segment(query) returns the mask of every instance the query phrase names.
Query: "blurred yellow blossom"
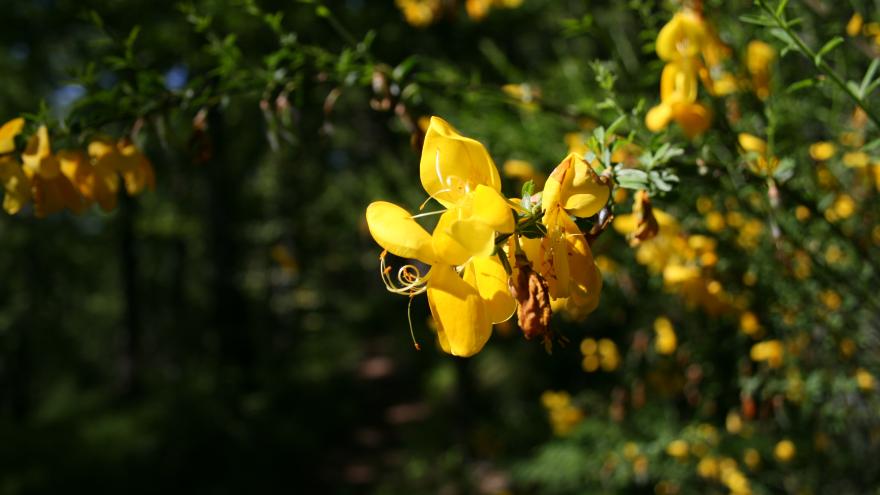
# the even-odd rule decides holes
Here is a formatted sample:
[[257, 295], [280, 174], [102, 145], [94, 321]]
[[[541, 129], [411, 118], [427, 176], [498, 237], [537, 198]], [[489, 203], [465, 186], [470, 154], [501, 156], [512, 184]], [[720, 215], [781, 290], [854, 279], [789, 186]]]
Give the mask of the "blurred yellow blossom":
[[582, 410], [572, 403], [570, 395], [564, 391], [554, 391], [548, 390], [543, 393], [541, 397], [541, 401], [546, 410], [548, 411], [550, 424], [554, 432], [557, 436], [566, 436], [571, 433], [576, 426], [583, 420], [584, 414]]
[[761, 330], [761, 325], [756, 315], [750, 311], [746, 311], [740, 315], [740, 330], [747, 335], [754, 336], [758, 334]]
[[841, 296], [837, 292], [832, 289], [828, 289], [820, 292], [820, 300], [828, 310], [835, 311], [841, 307], [842, 301]]
[[531, 163], [524, 160], [513, 159], [505, 161], [502, 167], [502, 173], [505, 177], [517, 180], [517, 181], [526, 182], [530, 180], [534, 181], [536, 188], [543, 188], [546, 179], [545, 175], [537, 171]]
[[754, 470], [760, 466], [761, 458], [760, 453], [756, 449], [752, 448], [747, 448], [744, 452], [743, 457], [743, 461], [746, 466], [753, 470]]
[[767, 340], [753, 345], [750, 352], [750, 356], [753, 361], [760, 362], [765, 362], [772, 368], [778, 368], [782, 364], [784, 352], [782, 344], [779, 340]]
[[725, 421], [725, 427], [727, 431], [731, 434], [739, 434], [742, 430], [742, 419], [740, 415], [735, 411], [730, 411], [727, 415]]
[[782, 462], [788, 462], [793, 459], [796, 453], [796, 449], [794, 443], [788, 439], [784, 439], [779, 441], [774, 448], [774, 457], [778, 460]]
[[412, 25], [418, 27], [423, 27], [432, 23], [439, 12], [442, 5], [442, 0], [396, 0], [396, 4], [403, 14], [407, 22]]
[[673, 457], [681, 459], [687, 457], [689, 452], [689, 445], [685, 440], [677, 439], [672, 441], [667, 445], [665, 450], [667, 454]]
[[697, 12], [685, 9], [675, 14], [659, 33], [655, 44], [657, 55], [667, 63], [661, 74], [660, 95], [661, 103], [650, 109], [645, 117], [646, 126], [653, 132], [660, 132], [673, 120], [680, 126], [687, 137], [692, 138], [708, 129], [712, 118], [712, 113], [710, 108], [697, 101], [698, 87], [698, 77], [702, 64], [700, 57], [710, 38], [704, 22]]
[[857, 368], [855, 375], [856, 381], [859, 388], [864, 391], [872, 391], [876, 386], [876, 381], [874, 376], [869, 372], [863, 368]]
[[589, 338], [582, 340], [580, 346], [580, 350], [583, 356], [582, 365], [583, 371], [592, 372], [596, 371], [600, 368], [605, 371], [613, 371], [618, 367], [620, 360], [620, 356], [617, 348], [613, 341], [606, 338], [600, 339], [597, 343], [596, 339]]
[[770, 95], [770, 66], [775, 59], [776, 55], [776, 51], [768, 44], [759, 40], [753, 40], [747, 45], [746, 56], [746, 66], [749, 73], [751, 75], [753, 88], [759, 99], [764, 100]]
[[867, 166], [870, 162], [870, 158], [865, 152], [859, 151], [854, 152], [848, 152], [844, 154], [842, 160], [844, 164], [848, 167], [853, 168], [863, 168]]
[[862, 29], [863, 23], [863, 17], [859, 12], [855, 12], [852, 16], [847, 23], [846, 28], [846, 32], [848, 36], [853, 37], [859, 35]]
[[748, 133], [739, 133], [738, 140], [740, 146], [746, 153], [749, 158], [748, 163], [751, 170], [760, 175], [769, 175], [774, 172], [778, 164], [778, 159], [770, 154], [767, 142], [763, 139]]
[[699, 476], [708, 479], [717, 479], [719, 475], [719, 467], [717, 459], [713, 457], [704, 457], [697, 463], [697, 472]]
[[705, 217], [705, 221], [706, 227], [709, 231], [714, 232], [720, 232], [724, 230], [726, 226], [724, 215], [719, 212], [715, 211], [710, 211]]
[[668, 355], [675, 352], [677, 345], [677, 340], [675, 332], [671, 322], [668, 318], [661, 316], [654, 320], [654, 331], [656, 332], [655, 349], [658, 354]]
[[833, 142], [825, 141], [820, 141], [810, 145], [809, 150], [809, 154], [811, 158], [817, 161], [824, 161], [833, 157], [836, 151], [836, 147]]

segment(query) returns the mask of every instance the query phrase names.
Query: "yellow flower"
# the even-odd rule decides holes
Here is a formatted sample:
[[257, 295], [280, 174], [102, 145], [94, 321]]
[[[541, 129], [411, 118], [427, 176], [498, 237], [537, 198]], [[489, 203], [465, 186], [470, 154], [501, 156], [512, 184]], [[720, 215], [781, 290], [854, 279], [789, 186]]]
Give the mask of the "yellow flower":
[[856, 152], [848, 152], [844, 154], [842, 160], [844, 164], [848, 167], [853, 168], [863, 168], [867, 166], [870, 161], [870, 157], [865, 153], [861, 151]]
[[840, 295], [832, 289], [828, 289], [820, 293], [820, 299], [822, 303], [826, 306], [826, 308], [832, 311], [839, 309], [842, 304], [842, 299]]
[[703, 457], [697, 465], [697, 472], [700, 477], [708, 479], [714, 479], [718, 477], [719, 473], [719, 467], [717, 459], [713, 457]]
[[873, 375], [869, 372], [863, 368], [858, 368], [856, 372], [855, 376], [857, 384], [860, 389], [864, 391], [872, 391], [876, 385], [876, 381]]
[[735, 411], [731, 411], [726, 415], [725, 426], [727, 431], [731, 434], [739, 434], [742, 430], [742, 419], [740, 415]]
[[596, 371], [601, 367], [604, 371], [609, 372], [614, 370], [619, 366], [620, 360], [619, 352], [616, 345], [609, 339], [604, 338], [597, 341], [591, 338], [587, 338], [582, 341], [580, 346], [580, 350], [583, 355], [582, 368], [587, 372], [592, 372]]
[[675, 121], [682, 129], [687, 137], [692, 138], [708, 129], [711, 122], [711, 110], [700, 103], [696, 102], [698, 89], [697, 72], [690, 64], [678, 62], [670, 62], [665, 66], [661, 75], [661, 103], [648, 111], [645, 118], [646, 126], [653, 132], [658, 132], [668, 126], [671, 121]]
[[578, 155], [570, 154], [555, 168], [546, 182], [542, 197], [542, 206], [544, 213], [542, 220], [548, 231], [546, 237], [539, 239], [523, 239], [523, 248], [528, 258], [546, 280], [550, 297], [555, 300], [566, 299], [565, 304], [583, 315], [592, 312], [598, 304], [602, 283], [602, 277], [594, 261], [590, 247], [585, 237], [569, 215], [585, 218], [597, 214], [606, 204], [611, 193], [607, 182], [598, 177], [589, 165]]
[[91, 141], [88, 147], [88, 153], [95, 167], [96, 173], [105, 173], [110, 170], [115, 170], [123, 177], [128, 195], [139, 195], [144, 189], [155, 189], [155, 176], [152, 166], [149, 161], [134, 145], [130, 140], [124, 139], [114, 142], [104, 137]]
[[740, 133], [738, 136], [738, 141], [742, 149], [755, 160], [749, 159], [749, 165], [753, 171], [759, 174], [764, 175], [772, 174], [778, 164], [778, 159], [770, 155], [766, 141], [756, 136], [746, 133]]
[[677, 338], [671, 322], [667, 317], [660, 317], [654, 320], [654, 329], [656, 333], [655, 348], [659, 354], [667, 355], [671, 354], [676, 350], [677, 344]]
[[620, 355], [617, 347], [615, 343], [609, 339], [605, 338], [599, 340], [598, 345], [598, 353], [600, 357], [601, 365], [602, 369], [607, 372], [614, 371], [619, 366], [620, 360]]
[[537, 171], [533, 165], [529, 162], [524, 160], [511, 159], [506, 161], [502, 166], [502, 172], [504, 176], [513, 179], [523, 182], [526, 182], [530, 180], [534, 181], [536, 188], [542, 188], [546, 179], [544, 175]]
[[811, 158], [817, 161], [825, 161], [833, 157], [836, 152], [836, 147], [833, 142], [825, 141], [820, 141], [810, 145], [809, 152]]
[[23, 167], [24, 172], [31, 182], [36, 216], [43, 217], [60, 211], [66, 208], [76, 213], [80, 213], [84, 209], [85, 205], [73, 184], [61, 172], [59, 158], [52, 153], [47, 127], [41, 126], [36, 133], [30, 139], [25, 150], [22, 155]]
[[81, 153], [73, 151], [63, 151], [58, 154], [62, 173], [75, 185], [81, 195], [87, 200], [97, 202], [102, 209], [107, 212], [112, 211], [117, 205], [119, 182], [119, 177], [116, 171], [109, 167], [106, 162], [100, 162], [94, 165]]
[[0, 126], [0, 154], [4, 154], [9, 153], [15, 150], [15, 139], [21, 132], [24, 126], [25, 122], [23, 118], [17, 118], [11, 120]]
[[31, 200], [31, 185], [30, 181], [23, 171], [19, 163], [9, 156], [4, 156], [0, 158], [0, 181], [2, 181], [4, 190], [3, 209], [10, 214], [16, 214], [26, 204]]
[[483, 146], [478, 142], [462, 136], [443, 119], [433, 117], [425, 138], [420, 168], [421, 181], [428, 195], [446, 207], [431, 235], [423, 229], [405, 209], [390, 203], [378, 201], [369, 205], [366, 214], [368, 228], [375, 241], [389, 252], [404, 258], [412, 258], [433, 266], [425, 277], [411, 264], [400, 269], [396, 284], [382, 263], [382, 275], [390, 291], [412, 296], [426, 291], [431, 312], [436, 323], [439, 343], [444, 351], [457, 356], [470, 356], [480, 351], [491, 334], [492, 324], [508, 320], [515, 310], [517, 304], [507, 290], [507, 273], [495, 254], [495, 233], [512, 233], [514, 228], [513, 217], [506, 200], [500, 194], [500, 179], [497, 169]]
[[694, 11], [685, 10], [675, 14], [671, 20], [661, 29], [656, 40], [656, 52], [660, 59], [671, 62], [697, 57], [700, 53], [707, 35], [705, 26], [702, 20]]
[[715, 211], [711, 211], [706, 215], [705, 219], [706, 227], [709, 231], [714, 232], [719, 232], [723, 230], [726, 226], [725, 219], [724, 215], [719, 212]]
[[774, 449], [774, 455], [776, 459], [782, 462], [787, 462], [794, 458], [796, 453], [796, 449], [794, 443], [788, 439], [784, 439], [777, 443]]
[[689, 450], [689, 446], [687, 442], [680, 439], [676, 439], [669, 443], [665, 449], [667, 454], [673, 457], [681, 459], [687, 457]]
[[750, 469], [754, 470], [760, 465], [761, 459], [760, 453], [756, 449], [752, 448], [747, 448], [744, 452], [743, 457], [743, 461]]
[[752, 360], [757, 362], [764, 361], [772, 368], [777, 368], [781, 366], [783, 358], [784, 352], [782, 344], [779, 340], [769, 340], [754, 344], [751, 349], [750, 356]]
[[550, 422], [554, 432], [558, 436], [567, 436], [577, 425], [582, 420], [584, 415], [582, 410], [571, 402], [571, 397], [566, 391], [556, 392], [548, 390], [543, 393], [541, 397], [541, 402], [548, 411]]
[[766, 99], [769, 95], [770, 91], [770, 66], [775, 59], [776, 55], [776, 51], [767, 43], [757, 40], [753, 40], [747, 45], [746, 60], [747, 69], [751, 76], [754, 90], [757, 96], [762, 100]]
[[469, 17], [476, 21], [482, 20], [488, 13], [492, 7], [513, 8], [518, 7], [522, 2], [522, 0], [466, 0], [465, 6]]
[[863, 23], [863, 17], [860, 13], [856, 12], [852, 16], [848, 22], [846, 28], [846, 33], [851, 37], [857, 36], [861, 31]]
[[740, 330], [747, 335], [754, 336], [758, 334], [761, 329], [761, 325], [755, 314], [751, 310], [743, 313], [740, 317]]
[[416, 27], [423, 27], [432, 23], [439, 12], [442, 4], [442, 0], [396, 0], [397, 7], [402, 11], [407, 22]]

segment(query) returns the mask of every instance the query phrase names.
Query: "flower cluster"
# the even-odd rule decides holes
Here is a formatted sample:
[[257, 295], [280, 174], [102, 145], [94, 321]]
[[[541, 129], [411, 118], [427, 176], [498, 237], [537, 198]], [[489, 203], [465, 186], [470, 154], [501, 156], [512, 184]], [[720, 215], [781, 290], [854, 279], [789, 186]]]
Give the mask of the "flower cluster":
[[708, 71], [701, 58], [701, 54], [708, 51], [712, 59], [716, 58], [716, 50], [712, 50], [714, 44], [709, 42], [710, 36], [702, 18], [698, 13], [688, 8], [676, 14], [661, 30], [656, 41], [656, 51], [660, 59], [667, 62], [661, 74], [661, 102], [647, 113], [645, 121], [648, 128], [654, 132], [658, 132], [666, 127], [672, 121], [676, 122], [688, 137], [693, 137], [705, 131], [711, 123], [712, 113], [709, 107], [697, 101], [698, 93], [698, 77], [701, 71]]
[[571, 433], [574, 429], [584, 418], [584, 412], [572, 402], [571, 397], [566, 391], [555, 391], [547, 390], [541, 396], [541, 401], [548, 413], [551, 426], [555, 435], [562, 437], [566, 436]]
[[[712, 116], [711, 109], [697, 100], [701, 80], [709, 96], [722, 97], [744, 88], [751, 88], [759, 99], [764, 100], [770, 95], [771, 65], [776, 57], [776, 52], [771, 46], [761, 40], [753, 40], [747, 46], [744, 58], [746, 77], [739, 78], [724, 68], [731, 55], [731, 49], [722, 42], [712, 27], [706, 23], [699, 12], [691, 9], [684, 9], [676, 14], [660, 31], [656, 40], [656, 53], [666, 64], [661, 74], [660, 92], [661, 102], [646, 114], [645, 123], [649, 130], [658, 132], [666, 128], [671, 121], [677, 123], [687, 137], [692, 138], [706, 131], [711, 124]], [[730, 120], [739, 120], [735, 110]]]
[[95, 202], [105, 211], [111, 211], [116, 208], [121, 179], [128, 194], [134, 196], [155, 185], [155, 179], [152, 166], [146, 157], [127, 139], [116, 141], [105, 138], [97, 138], [90, 143], [85, 153], [78, 150], [63, 150], [53, 153], [47, 128], [42, 126], [31, 136], [18, 160], [16, 156], [17, 149], [15, 140], [23, 131], [25, 124], [24, 119], [16, 118], [0, 127], [0, 176], [4, 189], [3, 209], [10, 214], [16, 214], [33, 201], [33, 212], [38, 217], [43, 217], [66, 209], [78, 214]]
[[[483, 145], [458, 133], [449, 123], [433, 116], [426, 133], [420, 163], [421, 182], [428, 196], [444, 208], [439, 211], [414, 215], [399, 206], [383, 201], [371, 203], [366, 210], [367, 225], [375, 241], [386, 250], [380, 257], [381, 275], [389, 291], [411, 297], [426, 292], [441, 349], [456, 356], [470, 356], [480, 351], [491, 335], [493, 324], [505, 321], [517, 313], [519, 324], [527, 338], [539, 337], [549, 346], [552, 337], [548, 327], [552, 305], [587, 314], [597, 307], [603, 280], [594, 261], [588, 240], [575, 220], [595, 216], [608, 202], [611, 188], [607, 178], [598, 176], [583, 158], [574, 154], [567, 156], [548, 178], [543, 192], [535, 194], [528, 186], [521, 200], [510, 200], [502, 195], [500, 173]], [[395, 273], [388, 263], [387, 253], [417, 262], [401, 266]], [[429, 233], [415, 219], [439, 214], [433, 233]]]
[[[455, 12], [456, 2], [449, 2], [442, 0], [396, 0], [396, 4], [403, 14], [408, 23], [417, 27], [424, 27], [431, 24], [444, 15], [449, 15]], [[492, 8], [515, 8], [520, 6], [523, 0], [465, 0], [465, 9], [469, 17], [475, 21], [479, 21], [486, 17]]]
[[[648, 215], [644, 213], [650, 206], [640, 204], [638, 198], [632, 214], [618, 216], [613, 223], [614, 229], [627, 236], [636, 247], [636, 261], [648, 268], [649, 272], [662, 275], [665, 288], [682, 296], [689, 305], [700, 307], [710, 314], [716, 314], [726, 311], [730, 305], [730, 296], [714, 276], [714, 268], [718, 260], [716, 252], [716, 240], [705, 235], [684, 233], [676, 219], [667, 213], [657, 208], [650, 208]], [[647, 200], [641, 199], [642, 204]]]

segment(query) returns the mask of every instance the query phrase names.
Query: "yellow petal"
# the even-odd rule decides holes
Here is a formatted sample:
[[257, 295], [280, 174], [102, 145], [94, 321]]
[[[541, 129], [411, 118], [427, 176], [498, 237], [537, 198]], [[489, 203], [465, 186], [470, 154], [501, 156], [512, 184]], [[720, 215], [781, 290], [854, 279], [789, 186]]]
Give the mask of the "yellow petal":
[[15, 145], [14, 140], [16, 136], [20, 134], [24, 126], [25, 122], [23, 118], [16, 118], [5, 123], [0, 129], [0, 154], [10, 153], [15, 150]]
[[662, 103], [649, 110], [645, 117], [645, 123], [647, 128], [651, 131], [656, 133], [666, 128], [672, 118], [672, 109], [670, 105]]
[[497, 191], [501, 189], [500, 176], [496, 167], [483, 145], [475, 140], [462, 136], [449, 123], [438, 117], [432, 117], [425, 139], [420, 162], [420, 176], [422, 184], [428, 194], [449, 209], [462, 199], [464, 195], [476, 189], [477, 185], [483, 184]]
[[811, 158], [817, 161], [824, 161], [833, 157], [836, 152], [836, 147], [833, 142], [823, 141], [810, 144], [809, 153]]
[[22, 159], [25, 172], [30, 176], [38, 174], [45, 179], [52, 179], [60, 174], [60, 165], [56, 157], [52, 155], [48, 132], [46, 126], [41, 126], [35, 134], [30, 139], [25, 150], [22, 155]]
[[656, 40], [656, 52], [662, 60], [671, 61], [686, 58], [696, 57], [701, 49], [706, 35], [703, 21], [696, 15], [690, 11], [678, 12], [661, 30]]
[[44, 217], [61, 211], [66, 208], [75, 213], [79, 213], [84, 209], [85, 204], [73, 184], [61, 173], [52, 178], [46, 178], [39, 174], [33, 176], [32, 181], [33, 188], [34, 212], [37, 217]]
[[121, 158], [119, 166], [125, 182], [127, 192], [131, 195], [137, 195], [146, 189], [155, 190], [155, 176], [153, 168], [149, 160], [137, 148], [129, 139], [122, 139], [117, 144], [117, 148]]
[[635, 214], [622, 214], [615, 217], [612, 223], [613, 228], [619, 233], [626, 235], [633, 233], [636, 229], [638, 221]]
[[471, 250], [461, 245], [453, 234], [452, 230], [452, 226], [459, 221], [462, 214], [459, 208], [453, 208], [443, 213], [440, 217], [432, 235], [432, 246], [437, 259], [444, 264], [455, 265], [461, 265], [467, 262], [472, 255]]
[[767, 151], [767, 142], [756, 136], [746, 133], [740, 133], [738, 136], [738, 141], [741, 147], [747, 152], [752, 152], [757, 153], [760, 155], [765, 155]]
[[29, 180], [17, 162], [9, 157], [0, 159], [0, 181], [2, 181], [5, 193], [3, 203], [3, 207], [6, 212], [10, 214], [16, 214], [26, 204], [30, 201], [31, 195], [31, 185]]
[[578, 217], [586, 218], [595, 215], [606, 205], [610, 195], [610, 187], [600, 182], [598, 176], [584, 160], [575, 154], [573, 158], [574, 170], [572, 184], [565, 199], [564, 206], [567, 212]]
[[568, 248], [565, 233], [560, 222], [560, 218], [565, 217], [566, 213], [557, 208], [547, 211], [543, 220], [548, 228], [548, 233], [542, 242], [546, 260], [550, 262], [550, 266], [543, 273], [547, 282], [550, 296], [554, 298], [568, 297], [570, 280]]
[[464, 280], [476, 288], [486, 307], [487, 316], [492, 323], [498, 323], [508, 320], [516, 310], [516, 302], [509, 292], [508, 285], [508, 276], [498, 257], [487, 257], [475, 258], [466, 266]]
[[687, 64], [671, 62], [666, 65], [663, 70], [661, 76], [661, 101], [668, 104], [679, 103], [691, 103], [697, 100], [698, 86], [697, 74], [695, 70]]
[[[137, 163], [137, 157], [132, 153], [124, 154], [120, 151], [120, 147], [117, 143], [106, 137], [101, 137], [95, 139], [88, 144], [88, 153], [96, 166], [100, 165], [102, 167], [122, 173], [129, 171], [136, 167]], [[122, 149], [129, 146], [128, 141], [120, 141]]]
[[546, 182], [542, 197], [542, 206], [545, 210], [545, 216], [544, 223], [550, 227], [547, 218], [555, 214], [550, 211], [554, 206], [563, 206], [567, 212], [580, 217], [588, 217], [597, 213], [606, 203], [610, 194], [610, 188], [600, 182], [599, 178], [588, 164], [579, 155], [569, 154], [554, 170]]
[[132, 168], [122, 172], [128, 194], [133, 196], [141, 193], [146, 189], [155, 190], [155, 175], [152, 166], [145, 157], [137, 161], [136, 165]]
[[468, 253], [468, 258], [480, 256], [484, 257], [493, 255], [495, 248], [495, 234], [492, 228], [480, 220], [475, 218], [466, 218], [468, 219], [457, 220], [451, 224], [449, 233], [454, 240]]
[[497, 191], [489, 187], [482, 185], [478, 185], [473, 195], [473, 216], [483, 222], [497, 232], [502, 233], [510, 233], [514, 231], [514, 221], [510, 206], [505, 198]]
[[754, 40], [748, 43], [746, 53], [746, 66], [751, 75], [767, 73], [770, 65], [776, 57], [776, 52], [774, 48], [765, 42], [758, 40]]
[[712, 116], [711, 110], [706, 106], [699, 103], [684, 103], [673, 105], [673, 117], [688, 138], [692, 138], [706, 131], [711, 124]]
[[97, 202], [104, 211], [109, 212], [116, 208], [117, 203], [119, 182], [119, 177], [115, 170], [110, 169], [102, 165], [91, 165], [81, 153], [72, 151], [60, 151], [58, 156], [62, 172], [77, 189], [86, 200]]
[[375, 241], [383, 248], [400, 257], [417, 259], [428, 264], [432, 264], [436, 261], [432, 246], [432, 240], [430, 234], [416, 222], [406, 210], [394, 204], [382, 201], [370, 203], [365, 214], [369, 230]]
[[438, 338], [442, 331], [448, 345], [448, 352], [456, 356], [469, 357], [480, 351], [490, 337], [492, 328], [485, 309], [483, 301], [476, 289], [464, 281], [450, 265], [435, 265], [432, 269], [427, 288], [427, 295], [430, 309], [438, 327]]
[[846, 29], [847, 34], [851, 37], [857, 36], [861, 32], [864, 19], [860, 13], [856, 12], [850, 19], [847, 24]]

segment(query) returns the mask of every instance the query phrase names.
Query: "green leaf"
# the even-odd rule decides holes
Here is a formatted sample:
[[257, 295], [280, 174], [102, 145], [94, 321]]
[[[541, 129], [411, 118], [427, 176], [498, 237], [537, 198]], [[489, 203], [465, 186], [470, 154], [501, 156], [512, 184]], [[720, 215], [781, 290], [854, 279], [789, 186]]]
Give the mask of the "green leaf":
[[785, 43], [787, 49], [795, 51], [801, 51], [797, 45], [794, 41], [792, 37], [783, 29], [779, 28], [775, 28], [770, 30], [770, 34]]
[[621, 115], [609, 126], [607, 130], [607, 134], [614, 134], [617, 128], [624, 123], [626, 119], [626, 115]]
[[530, 181], [525, 182], [522, 187], [522, 195], [525, 196], [531, 196], [534, 194], [535, 186], [535, 182], [532, 180], [528, 180]]
[[865, 98], [868, 93], [868, 89], [880, 64], [880, 59], [874, 59], [870, 65], [863, 78], [858, 92], [860, 98]]
[[776, 10], [775, 11], [776, 16], [781, 17], [782, 17], [785, 8], [788, 2], [788, 0], [781, 0], [777, 6]]
[[814, 61], [815, 65], [821, 65], [823, 56], [831, 51], [840, 44], [844, 42], [844, 38], [840, 36], [836, 36], [827, 42], [823, 46], [816, 54]]
[[800, 90], [815, 86], [817, 82], [814, 78], [808, 78], [796, 82], [790, 85], [785, 89], [786, 93], [793, 93]]
[[759, 16], [747, 15], [742, 15], [738, 18], [743, 22], [756, 25], [769, 27], [777, 25], [774, 20], [764, 15]]

